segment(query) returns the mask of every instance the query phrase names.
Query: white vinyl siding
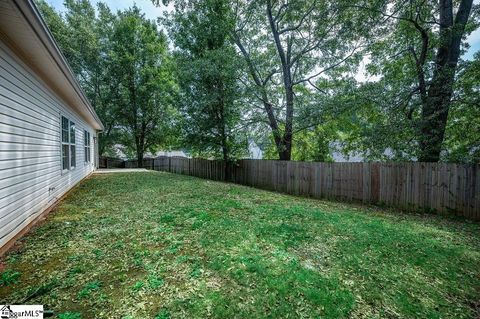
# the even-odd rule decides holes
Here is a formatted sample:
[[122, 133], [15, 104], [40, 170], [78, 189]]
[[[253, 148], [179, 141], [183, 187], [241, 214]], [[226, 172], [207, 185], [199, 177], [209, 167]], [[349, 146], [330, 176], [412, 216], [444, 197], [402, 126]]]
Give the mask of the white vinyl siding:
[[[6, 243], [74, 185], [93, 171], [94, 167], [91, 163], [80, 165], [85, 157], [84, 131], [95, 137], [95, 131], [79, 115], [74, 112], [59, 98], [10, 50], [0, 41], [0, 247]], [[69, 156], [69, 165], [76, 168], [65, 171], [62, 168], [62, 141], [61, 137], [62, 127], [62, 115], [74, 124], [75, 129], [69, 128], [69, 134], [73, 134], [68, 144], [70, 155], [75, 149], [75, 156]]]

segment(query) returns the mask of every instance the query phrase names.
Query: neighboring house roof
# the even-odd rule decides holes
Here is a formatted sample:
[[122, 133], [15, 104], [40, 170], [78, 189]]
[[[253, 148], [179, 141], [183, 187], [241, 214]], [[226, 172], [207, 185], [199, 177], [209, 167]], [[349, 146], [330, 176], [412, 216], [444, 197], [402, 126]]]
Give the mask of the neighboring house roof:
[[97, 130], [103, 130], [104, 126], [88, 100], [84, 92], [81, 88], [72, 71], [50, 32], [38, 9], [32, 0], [1, 0], [0, 5], [0, 36], [15, 52], [62, 100], [87, 121], [91, 126]]

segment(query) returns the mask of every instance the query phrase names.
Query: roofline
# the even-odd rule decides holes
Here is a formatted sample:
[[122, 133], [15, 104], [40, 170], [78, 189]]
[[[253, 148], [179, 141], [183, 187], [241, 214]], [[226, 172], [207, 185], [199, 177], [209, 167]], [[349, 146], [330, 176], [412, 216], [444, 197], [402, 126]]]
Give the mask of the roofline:
[[[104, 130], [104, 126], [100, 119], [91, 105], [85, 93], [81, 87], [62, 52], [58, 46], [41, 14], [33, 0], [28, 0], [24, 1], [13, 1], [33, 30], [37, 34], [38, 38], [45, 47], [59, 68], [82, 101], [86, 108], [98, 125], [96, 129], [102, 131]], [[33, 21], [28, 17], [33, 16]]]

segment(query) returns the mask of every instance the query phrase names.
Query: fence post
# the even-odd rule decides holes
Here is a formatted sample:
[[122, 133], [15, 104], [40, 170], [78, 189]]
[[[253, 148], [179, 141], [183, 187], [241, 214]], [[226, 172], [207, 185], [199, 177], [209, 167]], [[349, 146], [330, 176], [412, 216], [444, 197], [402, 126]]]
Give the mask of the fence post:
[[370, 186], [370, 192], [371, 190], [370, 201], [375, 204], [379, 203], [380, 197], [380, 163], [372, 163], [371, 166], [370, 179], [371, 177]]

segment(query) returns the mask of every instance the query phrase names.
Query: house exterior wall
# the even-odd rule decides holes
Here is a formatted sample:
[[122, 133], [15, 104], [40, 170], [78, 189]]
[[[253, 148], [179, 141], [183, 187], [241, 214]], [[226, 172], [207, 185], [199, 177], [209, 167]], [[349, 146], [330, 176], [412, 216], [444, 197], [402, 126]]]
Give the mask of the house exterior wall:
[[[23, 63], [15, 53], [0, 40], [0, 248], [4, 246], [72, 187], [95, 169], [95, 157], [93, 137], [98, 133], [57, 96], [48, 87], [28, 66]], [[74, 170], [62, 170], [61, 133], [61, 119], [62, 115], [74, 122], [76, 127], [75, 132], [76, 164]], [[90, 131], [91, 163], [84, 162], [84, 130]]]

